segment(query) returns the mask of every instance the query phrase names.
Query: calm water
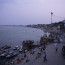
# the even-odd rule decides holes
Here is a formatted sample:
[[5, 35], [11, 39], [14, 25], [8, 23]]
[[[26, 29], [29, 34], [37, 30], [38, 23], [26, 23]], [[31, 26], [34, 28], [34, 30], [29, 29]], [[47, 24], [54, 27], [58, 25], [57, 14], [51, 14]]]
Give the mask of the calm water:
[[45, 34], [44, 33], [42, 30], [38, 29], [25, 27], [11, 26], [0, 26], [0, 47], [2, 47], [2, 46], [7, 44], [13, 46], [19, 45], [20, 46], [21, 45], [23, 40], [34, 40], [35, 42], [40, 40], [41, 35]]

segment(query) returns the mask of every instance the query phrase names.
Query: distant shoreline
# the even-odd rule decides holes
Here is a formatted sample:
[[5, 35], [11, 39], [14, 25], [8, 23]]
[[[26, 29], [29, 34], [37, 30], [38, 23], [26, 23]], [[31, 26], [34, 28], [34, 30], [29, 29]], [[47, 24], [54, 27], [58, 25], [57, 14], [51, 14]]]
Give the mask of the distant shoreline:
[[[40, 29], [41, 30], [45, 33], [49, 32], [47, 33], [51, 33], [44, 28], [38, 27], [28, 27], [31, 28]], [[26, 25], [25, 27], [27, 27]]]

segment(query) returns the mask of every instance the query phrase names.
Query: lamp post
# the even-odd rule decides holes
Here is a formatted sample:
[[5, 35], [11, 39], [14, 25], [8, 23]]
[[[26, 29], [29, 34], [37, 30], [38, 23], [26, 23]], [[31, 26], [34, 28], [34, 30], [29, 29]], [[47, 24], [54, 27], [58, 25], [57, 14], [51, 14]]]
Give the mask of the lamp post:
[[52, 23], [52, 19], [53, 13], [51, 11], [51, 25]]

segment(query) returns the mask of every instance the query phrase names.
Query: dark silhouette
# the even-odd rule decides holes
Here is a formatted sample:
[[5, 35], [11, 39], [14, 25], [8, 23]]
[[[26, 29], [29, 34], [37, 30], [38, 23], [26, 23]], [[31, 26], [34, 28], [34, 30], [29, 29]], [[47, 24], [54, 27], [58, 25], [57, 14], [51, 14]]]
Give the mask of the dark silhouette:
[[44, 53], [44, 57], [43, 55], [44, 61], [44, 62], [48, 60], [46, 58], [47, 56], [45, 51]]

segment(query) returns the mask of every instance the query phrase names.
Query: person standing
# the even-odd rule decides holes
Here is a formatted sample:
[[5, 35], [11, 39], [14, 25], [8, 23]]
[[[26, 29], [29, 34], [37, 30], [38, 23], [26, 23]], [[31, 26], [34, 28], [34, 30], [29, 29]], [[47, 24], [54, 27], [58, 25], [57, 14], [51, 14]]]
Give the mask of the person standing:
[[56, 48], [56, 52], [57, 52], [58, 48], [57, 46]]
[[29, 62], [29, 57], [26, 58], [26, 63]]
[[46, 58], [47, 56], [45, 51], [44, 53], [44, 57], [43, 55], [44, 61], [44, 62], [48, 60]]
[[58, 43], [55, 43], [55, 49], [57, 53], [58, 50]]

